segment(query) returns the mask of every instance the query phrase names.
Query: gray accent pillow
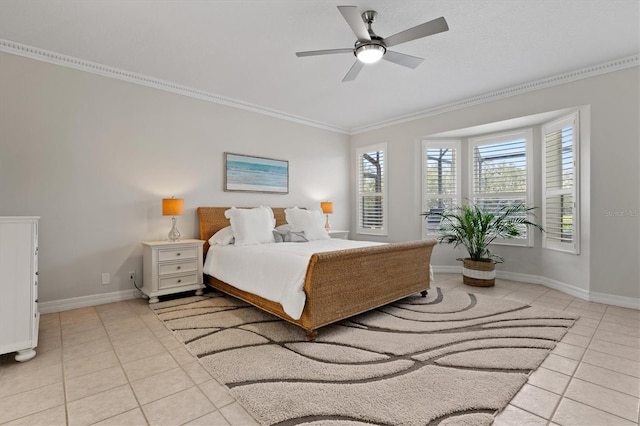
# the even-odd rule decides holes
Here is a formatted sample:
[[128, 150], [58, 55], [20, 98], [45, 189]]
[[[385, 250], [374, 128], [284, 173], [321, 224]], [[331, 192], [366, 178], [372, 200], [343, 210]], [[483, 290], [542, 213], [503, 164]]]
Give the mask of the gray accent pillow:
[[274, 239], [276, 243], [283, 242], [306, 242], [309, 240], [305, 236], [304, 231], [294, 231], [290, 230], [286, 231], [282, 230], [273, 230]]

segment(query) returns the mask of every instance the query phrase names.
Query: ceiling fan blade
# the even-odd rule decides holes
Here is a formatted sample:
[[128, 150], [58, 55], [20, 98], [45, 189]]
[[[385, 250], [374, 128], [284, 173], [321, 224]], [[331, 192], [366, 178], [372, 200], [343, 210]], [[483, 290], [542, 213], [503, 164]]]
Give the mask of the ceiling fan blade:
[[414, 69], [422, 63], [424, 59], [417, 57], [393, 51], [387, 50], [385, 54], [382, 59], [413, 69]]
[[365, 64], [358, 60], [357, 59], [343, 79], [342, 82], [353, 81], [357, 76], [364, 66], [364, 65]]
[[337, 6], [340, 12], [356, 36], [359, 41], [372, 41], [370, 36], [367, 28], [360, 14], [357, 10], [357, 6]]
[[323, 55], [330, 54], [349, 53], [353, 53], [354, 49], [352, 48], [343, 48], [339, 49], [335, 49], [321, 50], [310, 51], [296, 52], [296, 56], [300, 57], [311, 56]]
[[444, 16], [436, 19], [419, 25], [392, 35], [384, 39], [384, 42], [387, 47], [391, 47], [403, 43], [428, 36], [442, 32], [448, 31], [449, 28]]

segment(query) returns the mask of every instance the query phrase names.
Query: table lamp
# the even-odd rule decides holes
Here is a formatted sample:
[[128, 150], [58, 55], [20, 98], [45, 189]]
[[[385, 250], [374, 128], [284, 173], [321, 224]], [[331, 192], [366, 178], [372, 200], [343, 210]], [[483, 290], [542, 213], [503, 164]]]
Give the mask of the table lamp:
[[327, 231], [331, 229], [328, 216], [333, 213], [333, 202], [325, 201], [326, 202], [321, 202], [321, 208], [322, 212], [326, 215], [326, 219], [325, 228]]
[[172, 216], [172, 227], [168, 234], [168, 240], [174, 242], [179, 241], [180, 237], [180, 233], [177, 227], [177, 220], [176, 216], [183, 215], [184, 211], [184, 200], [180, 198], [171, 197], [171, 198], [162, 200], [162, 212], [163, 216]]

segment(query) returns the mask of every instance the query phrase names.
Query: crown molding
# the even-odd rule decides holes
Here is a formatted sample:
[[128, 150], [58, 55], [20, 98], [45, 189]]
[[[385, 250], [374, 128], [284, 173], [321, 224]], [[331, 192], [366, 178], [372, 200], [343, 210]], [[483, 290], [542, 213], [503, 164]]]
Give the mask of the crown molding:
[[137, 73], [116, 68], [0, 38], [0, 51], [91, 73], [149, 87], [253, 112], [321, 129], [348, 135], [353, 135], [445, 113], [534, 91], [640, 65], [640, 55], [634, 55], [587, 67], [487, 93], [386, 120], [375, 124], [362, 126], [350, 129], [339, 127], [227, 97]]
[[371, 125], [363, 126], [351, 129], [351, 135], [387, 127], [436, 115], [514, 96], [529, 92], [567, 83], [640, 65], [640, 55], [635, 55], [621, 58], [607, 62], [552, 76], [503, 89], [456, 101], [417, 112], [401, 116]]
[[186, 86], [145, 75], [62, 54], [0, 38], [0, 51], [91, 73], [128, 82], [158, 89], [206, 101], [241, 109], [301, 124], [348, 135], [350, 131], [347, 129], [312, 120], [299, 116], [223, 96], [210, 92]]

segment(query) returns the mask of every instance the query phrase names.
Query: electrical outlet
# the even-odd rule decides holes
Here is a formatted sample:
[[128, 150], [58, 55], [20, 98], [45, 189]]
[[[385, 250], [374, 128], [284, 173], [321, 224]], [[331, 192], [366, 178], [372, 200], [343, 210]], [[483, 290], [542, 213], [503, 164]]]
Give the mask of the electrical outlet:
[[111, 280], [110, 279], [110, 273], [102, 273], [102, 277], [101, 275], [102, 281], [102, 285], [106, 285], [110, 284]]
[[129, 271], [129, 280], [131, 281], [135, 281], [135, 271]]

